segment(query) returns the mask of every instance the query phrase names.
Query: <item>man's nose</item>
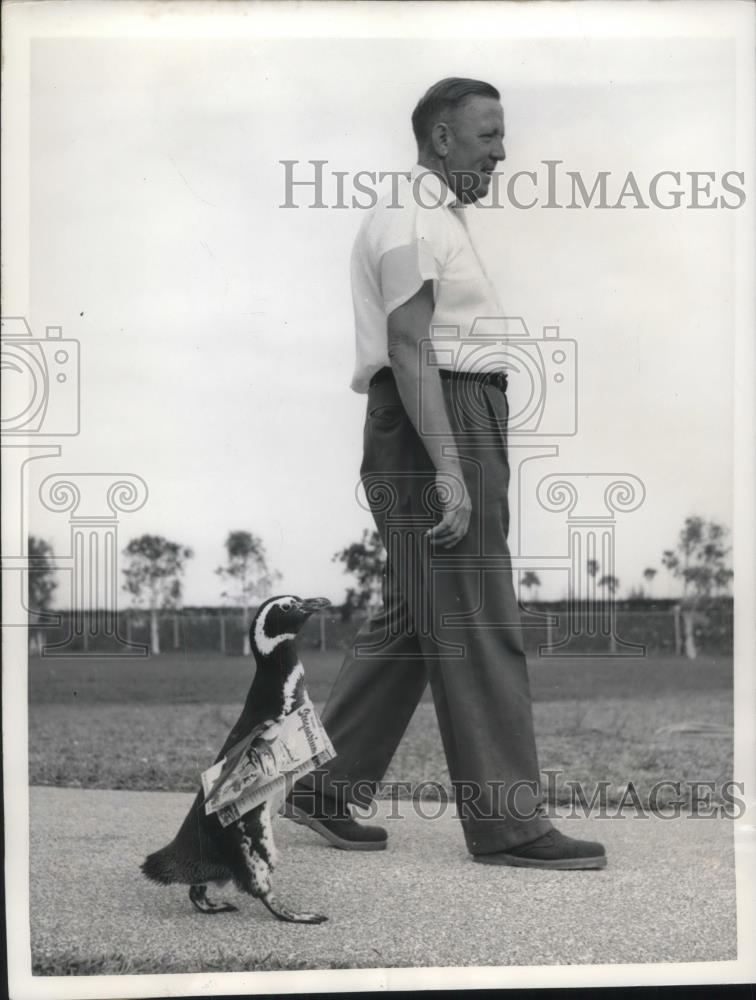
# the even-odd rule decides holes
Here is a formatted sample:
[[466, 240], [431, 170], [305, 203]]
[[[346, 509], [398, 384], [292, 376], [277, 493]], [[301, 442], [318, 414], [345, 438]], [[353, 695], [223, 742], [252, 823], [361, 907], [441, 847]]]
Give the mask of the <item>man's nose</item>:
[[502, 161], [506, 159], [506, 155], [502, 140], [500, 140], [496, 146], [492, 150], [492, 155], [494, 159], [498, 161]]

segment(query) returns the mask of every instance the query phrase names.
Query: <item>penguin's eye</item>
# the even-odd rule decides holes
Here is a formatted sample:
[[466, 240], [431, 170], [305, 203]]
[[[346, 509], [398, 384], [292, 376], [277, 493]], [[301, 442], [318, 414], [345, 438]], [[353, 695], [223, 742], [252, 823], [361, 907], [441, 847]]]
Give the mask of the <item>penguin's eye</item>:
[[280, 606], [281, 610], [285, 612], [287, 612], [291, 610], [291, 603], [287, 602], [281, 605]]

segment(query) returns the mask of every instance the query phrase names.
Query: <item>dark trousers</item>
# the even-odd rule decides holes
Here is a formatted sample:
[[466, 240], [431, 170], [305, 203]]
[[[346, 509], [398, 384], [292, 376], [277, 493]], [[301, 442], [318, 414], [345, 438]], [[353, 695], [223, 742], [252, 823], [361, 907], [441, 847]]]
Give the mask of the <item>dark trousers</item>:
[[502, 388], [463, 380], [442, 381], [445, 401], [473, 510], [467, 536], [451, 550], [431, 544], [425, 533], [440, 518], [434, 467], [390, 380], [369, 388], [361, 480], [388, 557], [383, 612], [363, 626], [345, 660], [321, 716], [338, 755], [320, 772], [300, 780], [295, 797], [316, 787], [328, 799], [365, 805], [371, 799], [374, 784], [382, 779], [429, 680], [440, 730], [468, 850], [473, 854], [493, 852], [533, 840], [552, 827], [539, 813], [538, 769], [528, 677], [507, 541], [509, 470], [506, 451], [507, 400]]

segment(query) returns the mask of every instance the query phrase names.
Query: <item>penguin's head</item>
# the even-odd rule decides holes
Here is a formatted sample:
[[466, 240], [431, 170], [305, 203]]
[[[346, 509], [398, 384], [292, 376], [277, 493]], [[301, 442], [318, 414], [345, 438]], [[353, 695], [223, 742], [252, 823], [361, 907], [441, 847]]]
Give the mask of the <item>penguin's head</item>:
[[250, 640], [253, 652], [267, 656], [282, 642], [293, 640], [303, 625], [315, 611], [330, 606], [330, 602], [324, 598], [316, 598], [302, 599], [293, 595], [285, 595], [267, 599], [259, 608], [250, 628]]

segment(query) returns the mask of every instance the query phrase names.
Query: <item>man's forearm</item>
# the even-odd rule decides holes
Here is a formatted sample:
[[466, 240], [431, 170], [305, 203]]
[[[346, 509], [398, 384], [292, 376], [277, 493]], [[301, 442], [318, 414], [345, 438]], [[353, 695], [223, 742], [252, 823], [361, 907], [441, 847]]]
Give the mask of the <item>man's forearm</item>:
[[454, 447], [454, 440], [448, 417], [438, 368], [427, 364], [427, 351], [422, 348], [428, 338], [434, 309], [433, 283], [428, 279], [411, 299], [392, 313], [388, 319], [388, 353], [401, 400], [410, 419], [426, 448], [437, 471], [461, 477], [461, 470]]
[[400, 397], [406, 411], [434, 465], [443, 514], [440, 521], [426, 532], [436, 544], [448, 549], [458, 544], [467, 532], [472, 510], [469, 493], [465, 484], [446, 407], [439, 369], [429, 365], [423, 345], [428, 337], [434, 308], [433, 285], [429, 279], [410, 300], [392, 312], [388, 318], [388, 353]]
[[391, 364], [400, 397], [409, 418], [415, 427], [437, 471], [461, 476], [461, 469], [454, 445], [453, 434], [446, 409], [441, 381], [438, 368], [427, 364], [418, 348], [417, 338], [409, 337], [398, 337], [390, 354]]

